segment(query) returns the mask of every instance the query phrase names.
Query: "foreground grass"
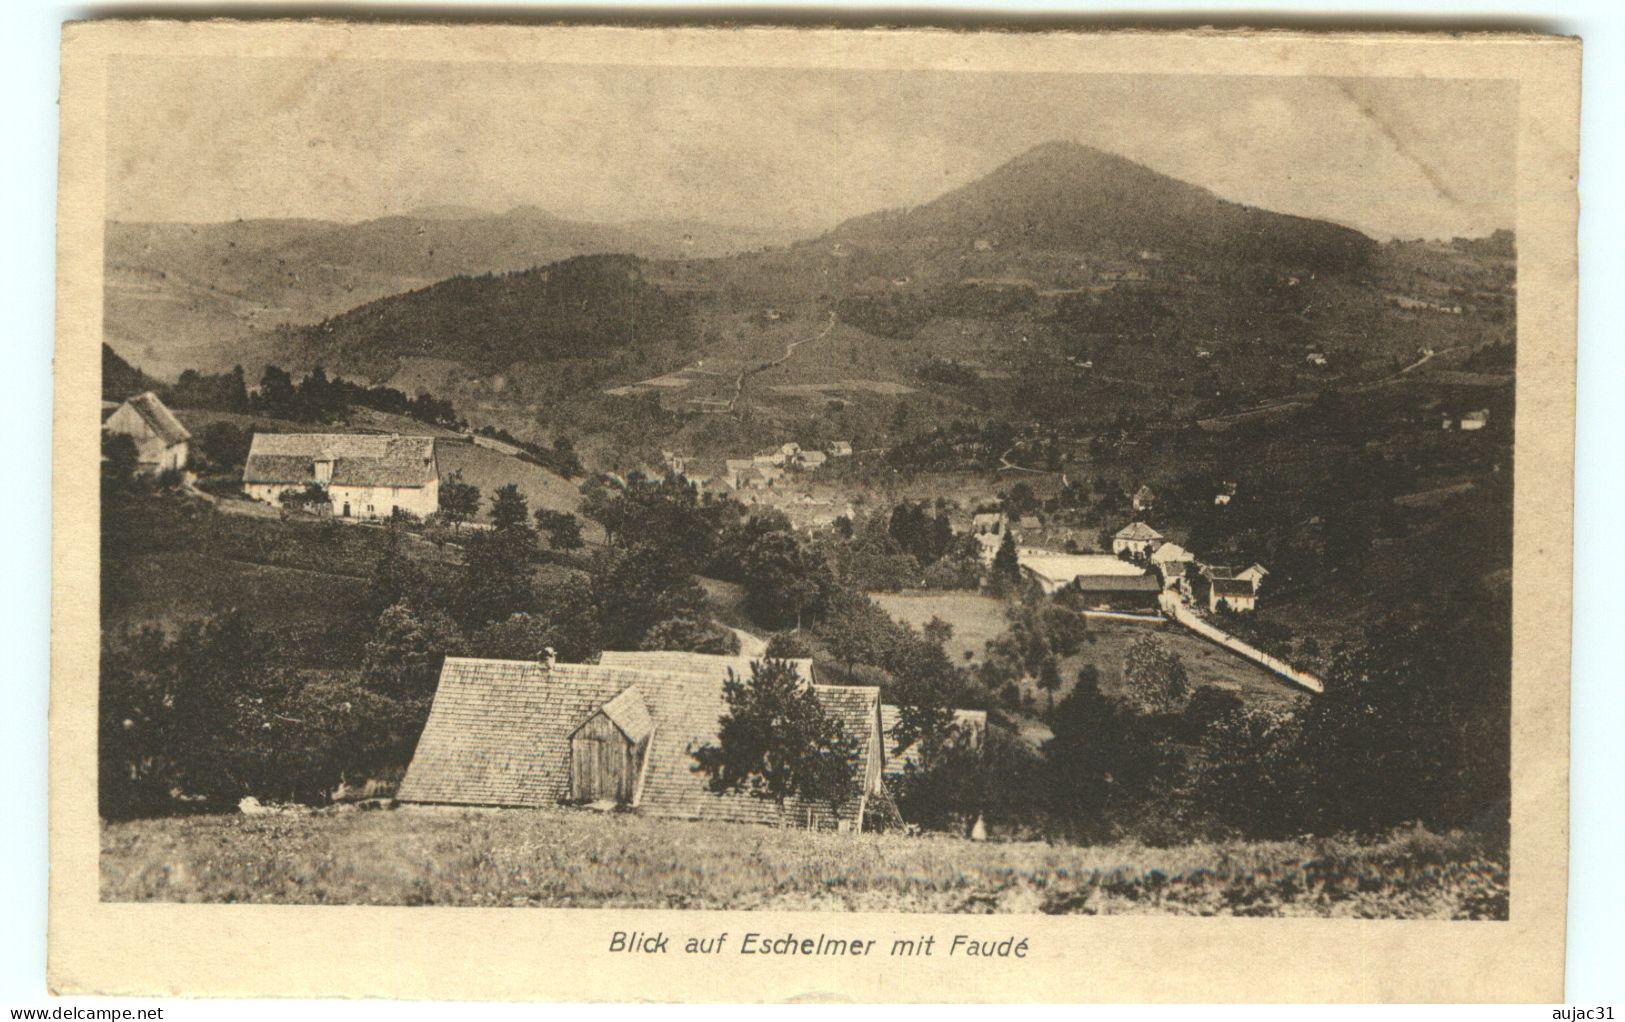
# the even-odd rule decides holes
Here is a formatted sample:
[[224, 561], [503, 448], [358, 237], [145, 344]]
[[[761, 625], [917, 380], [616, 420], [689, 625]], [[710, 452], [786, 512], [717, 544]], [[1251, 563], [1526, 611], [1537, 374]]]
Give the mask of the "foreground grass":
[[1504, 861], [1469, 838], [1419, 833], [1372, 845], [1338, 841], [1200, 844], [1160, 850], [1129, 845], [1082, 847], [877, 835], [845, 835], [648, 819], [630, 814], [601, 815], [582, 810], [489, 811], [409, 808], [400, 810], [259, 817], [225, 816], [156, 819], [103, 825], [101, 888], [103, 900], [398, 905], [828, 909], [870, 911], [1343, 916], [1399, 918], [1506, 918], [1507, 876]]

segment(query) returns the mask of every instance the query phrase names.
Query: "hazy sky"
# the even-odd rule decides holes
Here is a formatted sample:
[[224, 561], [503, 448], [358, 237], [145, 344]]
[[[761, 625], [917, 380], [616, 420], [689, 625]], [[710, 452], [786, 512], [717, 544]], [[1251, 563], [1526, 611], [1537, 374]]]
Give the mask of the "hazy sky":
[[680, 217], [813, 231], [876, 209], [917, 204], [974, 179], [1035, 144], [1063, 138], [1113, 151], [1237, 201], [1354, 226], [1380, 238], [1482, 234], [1514, 223], [1516, 87], [1510, 82], [848, 71], [188, 58], [116, 62], [109, 79], [109, 217], [128, 220], [206, 221], [295, 216], [355, 220], [432, 205], [466, 205], [497, 211], [527, 203], [566, 217], [611, 221]]

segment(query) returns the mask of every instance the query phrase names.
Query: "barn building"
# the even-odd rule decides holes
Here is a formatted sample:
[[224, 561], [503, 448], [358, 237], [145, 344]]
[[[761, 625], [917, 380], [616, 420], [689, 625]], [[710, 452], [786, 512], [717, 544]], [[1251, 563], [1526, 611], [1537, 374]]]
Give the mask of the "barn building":
[[1065, 599], [1079, 610], [1095, 610], [1136, 612], [1155, 611], [1159, 610], [1162, 584], [1157, 577], [1147, 574], [1131, 576], [1118, 574], [1078, 576], [1064, 591]]
[[105, 433], [130, 436], [135, 443], [140, 471], [154, 475], [167, 471], [180, 471], [188, 463], [191, 434], [155, 394], [149, 391], [132, 397], [121, 404], [104, 421], [102, 427]]
[[285, 434], [255, 433], [244, 469], [242, 486], [249, 497], [276, 505], [283, 492], [300, 490], [315, 482], [328, 491], [332, 514], [343, 517], [366, 518], [388, 517], [397, 509], [425, 517], [438, 511], [439, 478], [433, 437], [362, 434]]
[[446, 657], [427, 723], [397, 795], [403, 803], [536, 807], [573, 803], [619, 804], [659, 817], [742, 823], [807, 823], [859, 831], [868, 798], [880, 790], [884, 757], [877, 687], [812, 685], [824, 709], [860, 740], [852, 797], [837, 806], [793, 800], [781, 812], [775, 802], [741, 792], [713, 793], [692, 754], [717, 740], [718, 721], [727, 710], [723, 684], [730, 671], [748, 678], [751, 669], [746, 658], [677, 653], [609, 654], [599, 665]]
[[1018, 561], [1025, 576], [1036, 582], [1046, 594], [1055, 594], [1081, 576], [1095, 577], [1109, 575], [1131, 577], [1143, 575], [1144, 569], [1112, 555], [1099, 553], [1089, 554], [1066, 554], [1022, 547], [1018, 552]]

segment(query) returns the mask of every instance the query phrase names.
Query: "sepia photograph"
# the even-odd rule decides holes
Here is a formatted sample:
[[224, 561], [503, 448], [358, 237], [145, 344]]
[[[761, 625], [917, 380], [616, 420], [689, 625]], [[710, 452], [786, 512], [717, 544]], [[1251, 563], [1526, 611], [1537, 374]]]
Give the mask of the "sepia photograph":
[[[1541, 700], [1516, 703], [1514, 598], [1518, 586], [1568, 586], [1566, 550], [1524, 568], [1530, 528], [1567, 542], [1570, 497], [1553, 489], [1526, 521], [1528, 408], [1544, 409], [1545, 469], [1567, 480], [1573, 336], [1523, 337], [1533, 287], [1572, 287], [1572, 263], [1529, 267], [1521, 225], [1553, 226], [1552, 195], [1528, 190], [1527, 95], [1517, 76], [1277, 71], [1236, 61], [1030, 62], [718, 60], [677, 32], [655, 58], [509, 52], [133, 46], [98, 59], [94, 222], [83, 220], [85, 387], [100, 379], [100, 475], [74, 513], [100, 536], [79, 641], [94, 674], [94, 775], [80, 791], [95, 831], [93, 899], [102, 904], [811, 912], [823, 922], [727, 937], [741, 955], [1013, 957], [1022, 930], [928, 933], [929, 916], [1283, 917], [1452, 923], [1435, 937], [1531, 922], [1518, 893], [1563, 880], [1553, 857], [1519, 857], [1515, 736], [1526, 712], [1566, 712], [1566, 674], [1551, 673]], [[864, 940], [830, 914], [883, 914], [920, 936]], [[607, 952], [662, 952], [667, 929], [615, 926]], [[1562, 744], [1553, 774], [1541, 797], [1562, 813]], [[1530, 403], [1530, 344], [1549, 368]]]
[[[104, 327], [100, 766], [105, 898], [474, 905], [615, 905], [1506, 918], [1516, 275], [1513, 104], [1509, 83], [1189, 77], [530, 68], [140, 59], [111, 66]], [[208, 164], [163, 142], [180, 115], [212, 137]]]

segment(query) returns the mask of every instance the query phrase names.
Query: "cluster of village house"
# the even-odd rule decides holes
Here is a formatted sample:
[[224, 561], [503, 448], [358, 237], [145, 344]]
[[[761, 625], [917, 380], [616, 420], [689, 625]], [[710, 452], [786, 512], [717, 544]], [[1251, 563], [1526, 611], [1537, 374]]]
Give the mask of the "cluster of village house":
[[[247, 496], [276, 506], [285, 493], [319, 484], [327, 493], [334, 516], [364, 519], [388, 517], [401, 510], [423, 518], [438, 511], [439, 479], [434, 437], [389, 434], [299, 434], [255, 433], [245, 465], [241, 484]], [[1228, 566], [1203, 563], [1142, 521], [1135, 521], [1114, 535], [1111, 553], [1071, 554], [1018, 546], [1021, 569], [1049, 594], [1065, 592], [1089, 609], [1156, 610], [1163, 591], [1172, 590], [1192, 599], [1191, 565], [1204, 581], [1209, 610], [1253, 611], [1266, 570], [1256, 563], [1239, 572]], [[113, 409], [103, 425], [106, 430], [132, 436], [144, 471], [180, 470], [187, 462], [190, 433], [151, 392], [137, 395]], [[835, 442], [822, 451], [808, 450], [793, 442], [747, 460], [727, 461], [726, 485], [735, 488], [768, 488], [788, 470], [817, 470], [831, 457], [851, 456], [851, 443]], [[1006, 533], [1014, 527], [1025, 532], [1039, 528], [1035, 518], [1012, 523], [1001, 511], [973, 515], [971, 529], [985, 561], [991, 563]], [[710, 479], [687, 475], [687, 458], [663, 451], [666, 467], [702, 488]], [[1138, 513], [1154, 507], [1155, 495], [1143, 485], [1131, 500]], [[1227, 483], [1215, 497], [1216, 503], [1227, 503], [1235, 488]]]
[[[851, 797], [837, 804], [794, 800], [785, 807], [743, 793], [715, 794], [694, 767], [693, 751], [716, 742], [718, 721], [725, 711], [724, 680], [751, 673], [748, 659], [688, 653], [607, 651], [596, 664], [558, 664], [550, 653], [533, 662], [446, 657], [427, 724], [397, 795], [402, 802], [525, 807], [569, 802], [633, 807], [654, 816], [762, 823], [794, 822], [860, 831], [869, 799], [881, 791], [884, 777], [902, 775], [919, 757], [918, 745], [898, 746], [899, 709], [882, 703], [879, 687], [820, 684], [812, 660], [792, 661], [798, 677], [859, 743]], [[254, 436], [243, 474], [243, 488], [253, 498], [275, 504], [283, 493], [319, 483], [328, 493], [334, 514], [359, 518], [385, 517], [398, 509], [426, 516], [438, 508], [438, 474], [433, 437], [371, 434], [258, 434]], [[1018, 547], [1021, 568], [1048, 593], [1074, 593], [1088, 609], [1155, 610], [1165, 590], [1190, 591], [1186, 569], [1196, 558], [1140, 520], [1115, 534], [1112, 554], [1064, 554]], [[133, 437], [143, 471], [179, 470], [186, 465], [190, 434], [150, 392], [118, 405], [105, 419], [105, 429]], [[1209, 608], [1253, 609], [1265, 569], [1256, 564], [1238, 573], [1214, 564], [1197, 566], [1210, 585]], [[788, 443], [755, 467], [818, 467], [826, 457], [850, 454], [849, 444], [814, 453]], [[1001, 512], [975, 515], [971, 529], [990, 561], [1013, 524]], [[956, 711], [959, 740], [979, 743], [987, 725], [984, 711]], [[1144, 487], [1133, 503], [1144, 511], [1154, 500]], [[683, 473], [682, 460], [668, 454], [668, 468]]]
[[821, 449], [803, 448], [799, 443], [789, 442], [772, 451], [756, 454], [746, 459], [724, 459], [724, 473], [718, 478], [693, 472], [690, 460], [686, 455], [662, 450], [662, 461], [667, 470], [683, 477], [689, 484], [702, 492], [718, 484], [733, 490], [756, 489], [770, 489], [782, 484], [789, 472], [815, 471], [825, 466], [830, 458], [850, 457], [854, 451], [850, 441], [831, 441]]
[[[1209, 611], [1253, 612], [1267, 569], [1256, 562], [1241, 570], [1229, 565], [1207, 563], [1138, 519], [1114, 534], [1111, 553], [1062, 553], [1016, 544], [1017, 559], [1024, 576], [1037, 583], [1046, 594], [1063, 595], [1086, 610], [1156, 612], [1166, 592], [1190, 601], [1199, 595], [1191, 574], [1198, 578]], [[1015, 530], [1016, 536], [1039, 525], [1033, 517], [1012, 522], [1004, 513], [996, 511], [974, 514], [971, 527], [984, 561], [991, 563], [1008, 532]], [[1134, 501], [1140, 510], [1149, 505], [1144, 487]]]

